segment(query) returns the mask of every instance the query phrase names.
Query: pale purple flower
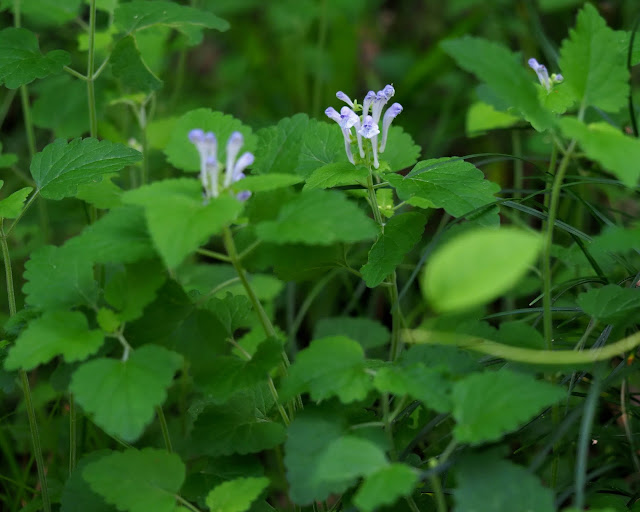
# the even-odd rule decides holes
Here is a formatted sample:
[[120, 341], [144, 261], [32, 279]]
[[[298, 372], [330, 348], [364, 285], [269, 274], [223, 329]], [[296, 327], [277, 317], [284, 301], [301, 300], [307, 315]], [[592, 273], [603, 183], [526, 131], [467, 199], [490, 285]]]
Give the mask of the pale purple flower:
[[390, 125], [394, 118], [403, 110], [402, 106], [398, 103], [394, 103], [387, 109], [384, 115], [382, 123], [382, 136], [380, 146], [380, 153], [384, 152], [386, 145], [387, 138]]
[[346, 103], [352, 108], [354, 108], [354, 104], [352, 100], [343, 92], [341, 91], [336, 92], [336, 97], [340, 100]]
[[551, 81], [546, 67], [538, 62], [535, 58], [530, 58], [528, 61], [529, 66], [535, 71], [541, 84], [547, 91], [551, 91]]
[[380, 132], [378, 125], [375, 121], [372, 116], [368, 115], [364, 118], [361, 128], [360, 127], [359, 134], [363, 137], [371, 140], [372, 146], [372, 151], [374, 159], [374, 167], [377, 168], [379, 167], [378, 156], [378, 150], [377, 137]]
[[337, 122], [339, 125], [343, 134], [345, 145], [345, 151], [349, 160], [353, 164], [355, 164], [351, 150], [350, 143], [351, 145], [350, 136], [351, 128], [355, 125], [358, 120], [358, 116], [348, 107], [343, 107], [340, 114], [333, 107], [329, 107], [325, 110], [325, 114], [331, 119]]
[[365, 97], [363, 103], [363, 109], [362, 114], [363, 116], [367, 116], [369, 111], [369, 109], [372, 103], [375, 99], [377, 94], [373, 91], [369, 91]]
[[229, 187], [232, 182], [234, 163], [244, 142], [242, 134], [235, 130], [230, 136], [227, 142], [226, 151], [226, 162], [225, 187]]

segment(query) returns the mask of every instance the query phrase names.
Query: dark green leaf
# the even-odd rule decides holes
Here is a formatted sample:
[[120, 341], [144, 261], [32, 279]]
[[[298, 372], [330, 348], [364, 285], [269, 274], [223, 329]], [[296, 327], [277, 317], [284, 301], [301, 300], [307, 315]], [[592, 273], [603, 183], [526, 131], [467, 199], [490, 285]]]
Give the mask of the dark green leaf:
[[243, 295], [234, 295], [229, 292], [227, 292], [224, 298], [213, 298], [207, 302], [207, 309], [213, 312], [217, 317], [229, 335], [233, 335], [234, 331], [243, 325], [246, 318], [251, 313], [251, 304], [249, 298]]
[[387, 162], [390, 170], [396, 172], [414, 165], [419, 159], [421, 148], [417, 146], [411, 136], [407, 133], [399, 126], [391, 126], [388, 133], [388, 138], [385, 151], [379, 155], [380, 160]]
[[348, 435], [345, 435], [333, 441], [327, 445], [324, 452], [319, 458], [313, 472], [314, 478], [333, 486], [348, 482], [352, 485], [360, 477], [369, 475], [387, 466], [388, 464], [384, 451], [370, 440]]
[[113, 73], [116, 78], [120, 79], [125, 89], [137, 92], [149, 93], [162, 88], [163, 82], [154, 75], [142, 59], [135, 38], [130, 35], [123, 38], [118, 42], [113, 51], [110, 58]]
[[307, 125], [302, 138], [302, 144], [296, 172], [306, 178], [310, 176], [314, 170], [329, 164], [338, 163], [347, 163], [348, 161], [345, 151], [343, 137], [339, 127], [334, 123], [321, 122], [312, 118]]
[[330, 188], [338, 186], [359, 184], [365, 187], [369, 173], [367, 168], [363, 166], [355, 166], [348, 162], [339, 162], [326, 165], [322, 167], [315, 169], [307, 179], [304, 188], [305, 190], [317, 188], [324, 189]]
[[92, 491], [88, 483], [82, 478], [82, 473], [88, 464], [96, 461], [110, 453], [107, 449], [91, 453], [79, 460], [75, 469], [66, 481], [62, 492], [60, 512], [84, 512], [88, 511], [97, 512], [114, 512], [117, 510], [111, 505], [107, 504], [101, 496]]
[[395, 463], [384, 467], [367, 476], [362, 484], [354, 496], [354, 503], [358, 508], [364, 512], [372, 512], [380, 507], [391, 505], [401, 497], [411, 495], [418, 482], [418, 476], [415, 470], [404, 464]]
[[281, 119], [277, 125], [261, 129], [256, 133], [257, 139], [256, 154], [259, 155], [254, 165], [253, 170], [256, 174], [281, 173], [294, 174], [302, 144], [302, 140], [310, 118], [305, 114], [301, 113], [288, 118]]
[[622, 323], [627, 324], [635, 322], [640, 305], [640, 291], [636, 288], [623, 288], [614, 284], [610, 284], [599, 288], [590, 290], [579, 295], [577, 302], [584, 312], [593, 317], [605, 323], [617, 324]]
[[345, 336], [360, 343], [365, 350], [372, 348], [383, 346], [389, 342], [390, 336], [388, 329], [378, 322], [367, 318], [359, 317], [332, 317], [319, 320], [315, 327], [313, 338], [316, 339], [341, 335]]

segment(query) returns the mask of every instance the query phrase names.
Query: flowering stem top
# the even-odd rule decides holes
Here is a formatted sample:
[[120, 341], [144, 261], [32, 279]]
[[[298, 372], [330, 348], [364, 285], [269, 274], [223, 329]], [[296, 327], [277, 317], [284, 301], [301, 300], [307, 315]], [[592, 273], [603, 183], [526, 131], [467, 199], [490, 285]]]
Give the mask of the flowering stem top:
[[[358, 146], [358, 150], [361, 160], [366, 156], [363, 145], [363, 139], [370, 141], [374, 167], [379, 168], [378, 153], [384, 153], [386, 145], [389, 127], [392, 121], [403, 109], [399, 103], [393, 103], [386, 111], [382, 120], [382, 132], [379, 126], [383, 108], [395, 93], [393, 85], [388, 85], [378, 92], [369, 91], [365, 97], [362, 106], [353, 101], [342, 91], [336, 92], [336, 97], [348, 105], [341, 108], [339, 114], [332, 106], [326, 109], [325, 114], [331, 119], [338, 123], [343, 133], [346, 154], [351, 163], [356, 164], [351, 148], [353, 140], [352, 128], [355, 128], [355, 135]], [[361, 109], [361, 116], [355, 113]], [[381, 133], [380, 143], [377, 139]]]
[[530, 58], [528, 61], [529, 66], [535, 71], [537, 75], [541, 85], [545, 88], [547, 92], [550, 92], [554, 84], [559, 83], [563, 81], [563, 76], [560, 74], [552, 74], [550, 78], [547, 69], [544, 65], [539, 63], [535, 58]]

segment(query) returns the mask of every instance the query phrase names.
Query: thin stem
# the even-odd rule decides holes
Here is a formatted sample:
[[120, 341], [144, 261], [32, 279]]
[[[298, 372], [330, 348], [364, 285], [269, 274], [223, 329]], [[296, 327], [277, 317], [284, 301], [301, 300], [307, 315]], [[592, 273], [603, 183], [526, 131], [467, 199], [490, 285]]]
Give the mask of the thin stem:
[[4, 236], [8, 237], [14, 228], [38, 196], [39, 194], [39, 190], [36, 190], [32, 195], [29, 200], [25, 205], [18, 216], [9, 227]]
[[591, 446], [591, 430], [596, 411], [598, 398], [600, 393], [601, 380], [596, 375], [593, 380], [586, 401], [580, 428], [575, 470], [575, 482], [576, 494], [574, 502], [574, 507], [578, 510], [583, 510], [585, 499], [585, 490], [587, 471], [587, 463], [589, 447]]
[[256, 240], [241, 252], [238, 257], [240, 261], [241, 260], [242, 260], [247, 256], [254, 250], [262, 243], [262, 240]]
[[34, 127], [31, 116], [31, 111], [28, 92], [26, 85], [22, 85], [20, 88], [21, 101], [28, 147], [30, 156], [32, 159], [36, 152]]
[[156, 414], [159, 422], [163, 437], [166, 449], [169, 453], [173, 453], [173, 449], [169, 431], [165, 416], [163, 410], [161, 406], [156, 406]]
[[100, 75], [106, 67], [110, 59], [110, 55], [108, 55], [101, 64], [98, 68], [93, 75], [93, 80], [96, 80]]
[[2, 248], [3, 259], [5, 268], [5, 274], [9, 307], [9, 313], [11, 317], [17, 313], [16, 305], [15, 292], [13, 280], [12, 268], [8, 246], [7, 240], [7, 236], [4, 232], [3, 225], [3, 219], [0, 218], [0, 241]]
[[88, 47], [87, 80], [87, 88], [90, 126], [90, 137], [97, 137], [98, 130], [94, 82], [95, 78], [94, 74], [95, 68], [95, 34], [96, 12], [96, 4], [95, 0], [90, 0], [89, 5], [90, 10], [89, 19]]
[[200, 248], [195, 251], [199, 254], [215, 259], [225, 262], [231, 262], [231, 258], [228, 256], [221, 253], [216, 252], [201, 248]]
[[389, 393], [383, 393], [381, 398], [382, 402], [383, 416], [384, 429], [390, 446], [390, 457], [392, 461], [397, 460], [397, 453], [394, 440], [393, 433], [393, 425], [390, 413], [390, 409], [389, 405], [390, 399]]
[[63, 69], [65, 71], [71, 75], [81, 80], [86, 81], [87, 81], [88, 77], [84, 75], [73, 69], [68, 66], [64, 66]]
[[199, 509], [183, 498], [179, 495], [176, 494], [175, 497], [180, 503], [193, 512], [201, 512]]
[[70, 392], [69, 397], [69, 475], [73, 472], [76, 466], [77, 456], [77, 413], [74, 396]]
[[[435, 474], [431, 474], [429, 478], [436, 500], [437, 512], [447, 512], [447, 507], [439, 475]], [[438, 462], [435, 458], [429, 459], [429, 467], [434, 468], [438, 466]]]

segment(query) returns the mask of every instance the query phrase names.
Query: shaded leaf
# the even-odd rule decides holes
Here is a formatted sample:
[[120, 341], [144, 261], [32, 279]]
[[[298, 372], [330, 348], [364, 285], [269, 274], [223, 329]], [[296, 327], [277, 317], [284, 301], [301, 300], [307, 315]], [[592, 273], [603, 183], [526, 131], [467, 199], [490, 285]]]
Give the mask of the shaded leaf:
[[269, 484], [269, 479], [264, 477], [250, 477], [248, 478], [239, 478], [222, 483], [211, 490], [206, 499], [206, 503], [211, 512], [244, 512], [248, 510], [253, 502], [259, 497], [262, 492]]
[[111, 53], [110, 62], [114, 76], [120, 80], [126, 90], [138, 91], [149, 93], [158, 90], [162, 87], [163, 82], [154, 75], [142, 59], [135, 38], [130, 35], [120, 39]]
[[102, 450], [86, 455], [79, 460], [76, 467], [65, 483], [61, 498], [61, 512], [84, 512], [88, 511], [97, 512], [115, 512], [117, 509], [111, 505], [107, 504], [103, 498], [92, 490], [87, 481], [83, 479], [82, 473], [88, 464], [94, 462], [111, 453], [109, 450]]
[[577, 301], [578, 305], [582, 308], [585, 313], [605, 323], [617, 324], [622, 323], [626, 324], [635, 323], [637, 313], [640, 308], [640, 291], [636, 288], [623, 288], [614, 284], [610, 284], [599, 288], [590, 290], [579, 295]]
[[389, 129], [386, 147], [384, 152], [379, 155], [380, 160], [387, 163], [391, 171], [396, 172], [414, 165], [419, 159], [421, 148], [416, 144], [411, 136], [403, 130], [400, 126], [392, 125]]
[[338, 163], [349, 163], [344, 148], [344, 140], [339, 127], [334, 123], [323, 122], [312, 119], [306, 126], [302, 138], [302, 142], [296, 172], [306, 178], [308, 178], [314, 170], [329, 164]]
[[390, 333], [388, 329], [378, 322], [367, 318], [359, 317], [330, 317], [319, 320], [315, 327], [313, 338], [315, 339], [341, 335], [356, 341], [365, 349], [373, 348], [383, 346], [389, 342], [390, 338]]
[[259, 157], [253, 167], [253, 172], [257, 174], [285, 173], [290, 174], [295, 173], [303, 138], [309, 119], [306, 114], [300, 113], [288, 118], [282, 118], [277, 125], [261, 129], [256, 134], [257, 138], [256, 153]]
[[354, 496], [354, 504], [361, 510], [365, 512], [371, 512], [380, 507], [391, 505], [401, 497], [411, 495], [418, 482], [418, 477], [415, 471], [410, 467], [404, 464], [395, 463], [384, 467], [367, 476], [362, 484]]
[[371, 441], [353, 436], [345, 435], [333, 441], [327, 445], [324, 453], [320, 456], [314, 469], [314, 477], [333, 486], [345, 482], [349, 482], [351, 486], [360, 477], [369, 475], [387, 466], [388, 464], [384, 451]]

